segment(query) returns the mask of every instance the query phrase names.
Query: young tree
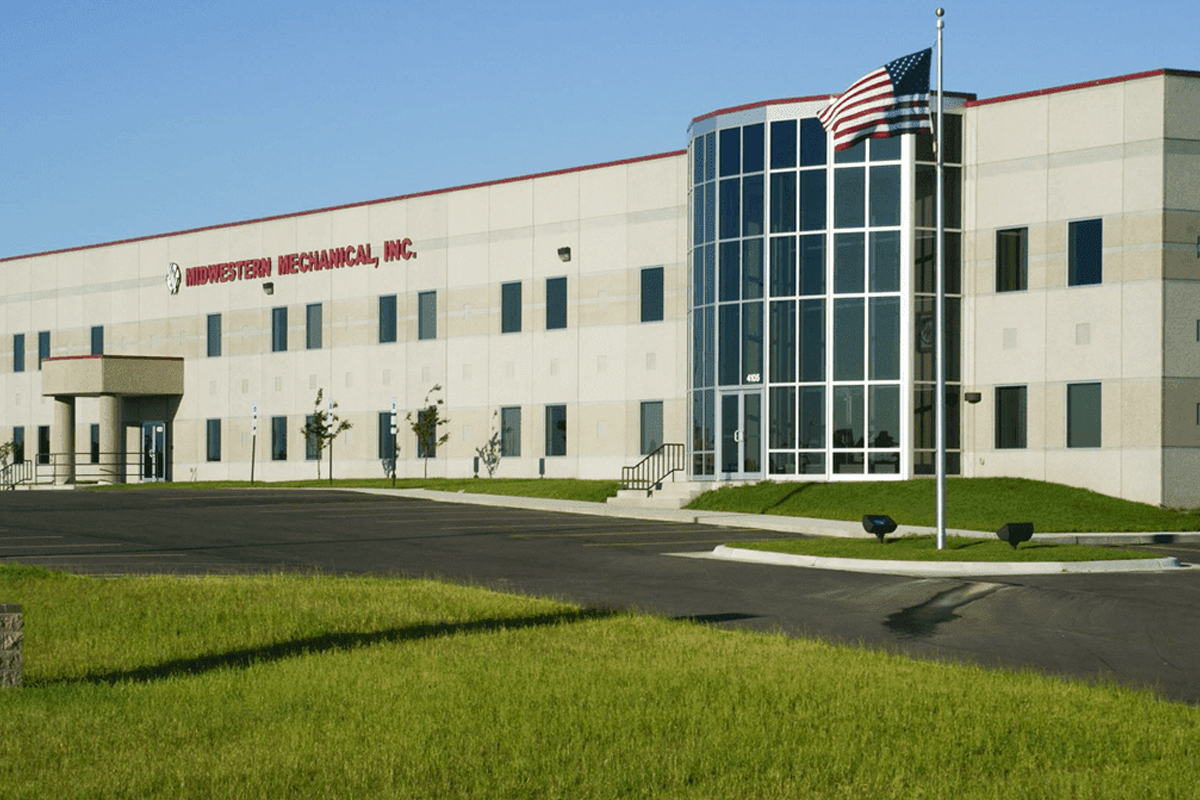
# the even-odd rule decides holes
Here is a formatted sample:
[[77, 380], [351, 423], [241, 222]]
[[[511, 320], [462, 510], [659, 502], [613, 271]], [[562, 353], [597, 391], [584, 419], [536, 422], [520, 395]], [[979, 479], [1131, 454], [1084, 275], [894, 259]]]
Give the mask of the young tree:
[[302, 428], [307, 444], [316, 451], [317, 476], [320, 480], [320, 470], [321, 454], [328, 446], [330, 459], [329, 474], [330, 482], [333, 477], [332, 454], [332, 442], [336, 436], [352, 427], [352, 423], [337, 416], [335, 412], [338, 403], [332, 401], [327, 409], [322, 403], [323, 389], [318, 389], [313, 412]]
[[442, 418], [440, 406], [444, 404], [444, 400], [440, 398], [433, 402], [429, 401], [433, 394], [442, 390], [441, 384], [436, 384], [430, 390], [423, 401], [425, 406], [415, 412], [410, 411], [405, 416], [418, 440], [418, 457], [424, 459], [424, 474], [427, 478], [428, 459], [436, 456], [437, 447], [447, 441], [451, 435], [447, 432], [439, 437], [438, 428], [449, 423], [449, 419]]
[[[493, 427], [491, 437], [482, 447], [476, 448], [480, 461], [486, 468], [490, 479], [499, 465], [501, 458], [501, 437], [498, 427]], [[493, 423], [498, 419], [498, 410], [493, 415]]]

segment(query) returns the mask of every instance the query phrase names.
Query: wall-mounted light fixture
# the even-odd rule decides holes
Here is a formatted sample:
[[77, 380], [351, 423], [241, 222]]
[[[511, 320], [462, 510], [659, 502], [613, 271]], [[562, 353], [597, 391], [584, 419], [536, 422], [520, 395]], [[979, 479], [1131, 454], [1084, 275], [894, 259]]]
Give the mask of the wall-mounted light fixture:
[[1198, 236], [1197, 239], [1197, 257], [1200, 258], [1200, 236]]
[[[560, 247], [557, 251], [559, 257], [561, 261], [565, 262], [569, 262], [571, 259], [571, 247]], [[1198, 246], [1200, 246], [1200, 242], [1198, 242]]]
[[975, 404], [980, 402], [982, 397], [981, 393], [977, 392], [966, 392], [963, 396], [965, 401], [971, 404]]
[[273, 295], [274, 287], [273, 282], [264, 282], [262, 285], [263, 290], [266, 295]]

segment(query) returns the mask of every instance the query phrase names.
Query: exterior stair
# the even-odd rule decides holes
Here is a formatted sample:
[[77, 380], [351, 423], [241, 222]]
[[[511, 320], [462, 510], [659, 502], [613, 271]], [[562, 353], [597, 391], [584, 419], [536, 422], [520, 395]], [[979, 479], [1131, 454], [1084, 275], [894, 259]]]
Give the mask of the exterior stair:
[[608, 498], [607, 504], [629, 507], [671, 509], [678, 509], [683, 507], [697, 496], [714, 487], [711, 483], [681, 481], [677, 482], [664, 481], [654, 485], [649, 489], [619, 489], [617, 496]]

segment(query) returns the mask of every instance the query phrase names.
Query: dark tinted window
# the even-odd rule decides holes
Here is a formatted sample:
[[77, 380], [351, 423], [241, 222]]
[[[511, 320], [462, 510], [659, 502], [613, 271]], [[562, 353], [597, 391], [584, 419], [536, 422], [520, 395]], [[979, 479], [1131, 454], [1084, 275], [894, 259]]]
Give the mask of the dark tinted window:
[[1021, 449], [1026, 447], [1026, 386], [1015, 386], [1013, 387], [997, 387], [995, 391], [995, 445], [997, 449]]
[[663, 267], [649, 267], [641, 270], [641, 322], [663, 321], [664, 316], [663, 280], [664, 276]]
[[546, 279], [546, 326], [547, 330], [567, 328], [567, 277], [562, 277]]
[[501, 333], [517, 332], [521, 331], [521, 282], [515, 282], [501, 284]]
[[379, 343], [393, 343], [397, 341], [397, 297], [393, 295], [379, 297]]
[[286, 351], [288, 348], [287, 336], [288, 322], [288, 315], [286, 307], [278, 307], [272, 309], [272, 352]]
[[1068, 285], [1098, 284], [1102, 282], [1102, 221], [1098, 219], [1069, 222], [1068, 255]]
[[218, 357], [222, 355], [221, 327], [221, 314], [209, 314], [207, 317], [207, 353], [208, 357]]

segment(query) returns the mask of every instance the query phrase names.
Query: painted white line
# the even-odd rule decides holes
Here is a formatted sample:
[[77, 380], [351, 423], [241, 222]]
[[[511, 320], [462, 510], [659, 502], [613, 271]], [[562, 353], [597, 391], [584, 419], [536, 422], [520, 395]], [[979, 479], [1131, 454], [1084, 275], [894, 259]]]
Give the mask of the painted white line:
[[[11, 548], [22, 549], [46, 549], [67, 548], [67, 547], [84, 549], [95, 547], [121, 547], [126, 545], [119, 543], [77, 543], [66, 543], [51, 545], [12, 545]], [[7, 548], [4, 543], [0, 543], [0, 547]]]
[[15, 559], [28, 559], [35, 558], [40, 560], [57, 559], [78, 559], [83, 560], [87, 559], [138, 558], [182, 558], [187, 554], [175, 553], [151, 553], [147, 554], [133, 553], [114, 553], [112, 554], [66, 554], [56, 555], [52, 554], [40, 555], [24, 555], [10, 556]]

